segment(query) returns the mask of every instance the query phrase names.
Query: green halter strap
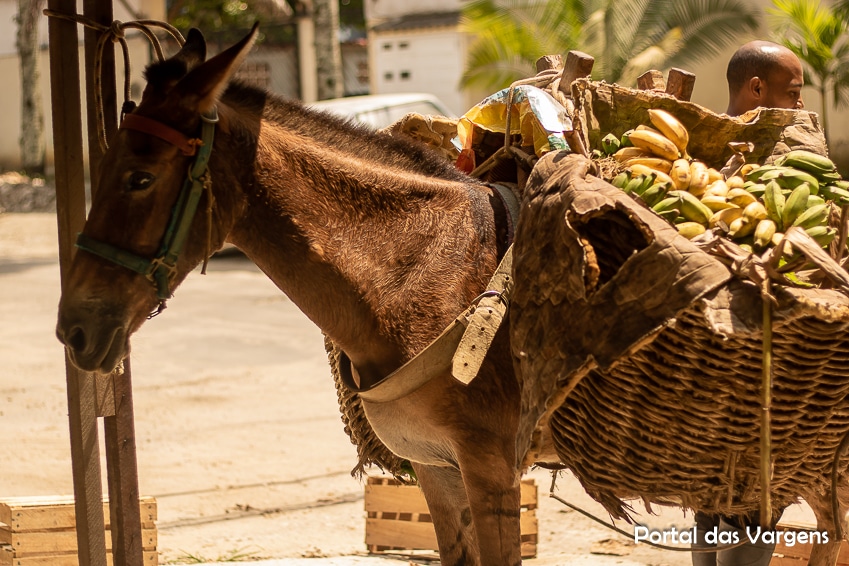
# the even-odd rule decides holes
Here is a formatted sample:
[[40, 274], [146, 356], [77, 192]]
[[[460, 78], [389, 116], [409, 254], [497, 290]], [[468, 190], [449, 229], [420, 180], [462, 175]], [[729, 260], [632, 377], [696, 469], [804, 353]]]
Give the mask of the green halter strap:
[[[215, 125], [218, 121], [217, 111], [214, 107], [210, 113], [201, 117], [203, 122], [200, 143], [188, 143], [189, 147], [196, 146], [197, 154], [172, 211], [169, 224], [163, 236], [159, 251], [154, 258], [148, 259], [131, 252], [103, 242], [98, 241], [82, 233], [78, 234], [76, 246], [81, 249], [145, 276], [155, 286], [160, 303], [160, 312], [164, 307], [165, 301], [172, 296], [171, 283], [176, 275], [176, 265], [190, 230], [204, 186], [204, 181], [208, 174], [208, 164], [213, 145]], [[172, 143], [186, 153], [186, 144], [177, 143], [174, 139], [174, 133], [185, 139], [180, 133], [167, 126], [146, 118], [142, 124], [122, 124], [122, 128], [133, 129], [154, 135]]]

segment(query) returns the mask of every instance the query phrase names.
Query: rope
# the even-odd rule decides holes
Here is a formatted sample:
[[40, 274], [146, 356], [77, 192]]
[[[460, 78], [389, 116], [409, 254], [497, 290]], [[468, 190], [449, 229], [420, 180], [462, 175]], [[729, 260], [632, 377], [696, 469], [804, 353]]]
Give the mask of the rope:
[[84, 16], [77, 14], [69, 14], [46, 9], [42, 12], [49, 17], [81, 24], [100, 33], [95, 50], [93, 80], [94, 102], [98, 141], [102, 152], [108, 148], [103, 103], [102, 68], [103, 54], [108, 43], [120, 43], [122, 50], [124, 66], [124, 101], [121, 111], [122, 115], [131, 112], [135, 105], [131, 98], [131, 69], [128, 44], [125, 39], [125, 30], [134, 29], [145, 35], [153, 47], [159, 62], [165, 59], [161, 44], [159, 40], [150, 28], [157, 27], [166, 31], [182, 46], [185, 42], [181, 33], [173, 26], [165, 22], [145, 19], [126, 22], [115, 20], [109, 25], [104, 25]]

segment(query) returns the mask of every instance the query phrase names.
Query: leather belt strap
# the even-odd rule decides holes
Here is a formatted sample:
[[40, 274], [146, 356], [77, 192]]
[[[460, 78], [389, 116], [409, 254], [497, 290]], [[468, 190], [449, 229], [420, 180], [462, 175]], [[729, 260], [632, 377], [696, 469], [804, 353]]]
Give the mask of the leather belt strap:
[[185, 156], [194, 156], [197, 152], [197, 147], [202, 144], [202, 140], [195, 138], [189, 138], [182, 133], [156, 120], [136, 114], [127, 114], [124, 118], [120, 126], [121, 129], [129, 129], [155, 136], [177, 147]]

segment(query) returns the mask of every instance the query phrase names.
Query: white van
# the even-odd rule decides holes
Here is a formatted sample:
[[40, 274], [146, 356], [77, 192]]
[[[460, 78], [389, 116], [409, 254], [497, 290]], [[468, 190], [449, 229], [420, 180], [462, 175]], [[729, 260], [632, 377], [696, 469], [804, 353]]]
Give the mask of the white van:
[[425, 115], [433, 115], [453, 118], [457, 116], [452, 112], [436, 96], [425, 93], [397, 93], [389, 94], [365, 95], [325, 100], [309, 104], [310, 107], [331, 112], [349, 118], [377, 129], [383, 128], [394, 123], [407, 114], [413, 112]]

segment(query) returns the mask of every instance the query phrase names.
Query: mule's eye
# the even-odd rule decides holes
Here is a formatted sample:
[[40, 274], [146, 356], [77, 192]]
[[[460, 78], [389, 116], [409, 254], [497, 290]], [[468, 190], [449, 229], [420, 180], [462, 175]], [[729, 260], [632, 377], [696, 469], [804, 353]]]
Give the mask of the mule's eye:
[[126, 189], [130, 191], [139, 191], [144, 190], [150, 187], [155, 179], [155, 176], [145, 171], [133, 171], [127, 179]]

